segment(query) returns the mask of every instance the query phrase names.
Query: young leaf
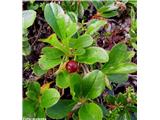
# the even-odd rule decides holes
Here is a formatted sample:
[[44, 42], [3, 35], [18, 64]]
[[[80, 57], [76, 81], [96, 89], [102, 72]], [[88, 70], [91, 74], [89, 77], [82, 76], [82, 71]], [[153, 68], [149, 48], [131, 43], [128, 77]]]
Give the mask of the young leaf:
[[107, 62], [109, 58], [107, 52], [103, 49], [99, 47], [89, 47], [88, 49], [87, 47], [85, 54], [82, 55], [77, 57], [77, 61], [81, 63], [89, 64], [93, 64], [97, 62], [103, 63]]
[[102, 120], [103, 114], [103, 113], [101, 109], [97, 104], [93, 103], [88, 103], [84, 105], [83, 105], [80, 109], [78, 113], [79, 117], [79, 120]]
[[83, 35], [79, 37], [79, 38], [74, 41], [75, 42], [73, 47], [77, 49], [79, 48], [83, 48], [88, 47], [93, 43], [93, 39], [90, 35], [86, 34]]
[[75, 101], [71, 100], [59, 100], [61, 101], [57, 101], [59, 102], [46, 110], [48, 111], [46, 111], [48, 116], [53, 119], [61, 119], [67, 116], [67, 115], [72, 109], [76, 103]]
[[41, 100], [41, 106], [47, 108], [48, 108], [57, 103], [60, 98], [60, 94], [59, 93], [56, 89], [52, 88], [45, 90], [42, 95]]
[[69, 87], [70, 79], [70, 75], [67, 71], [63, 71], [59, 73], [56, 77], [56, 85], [61, 88], [65, 88]]
[[103, 91], [105, 87], [105, 76], [102, 72], [98, 70], [95, 70], [91, 72], [87, 74], [86, 74], [82, 80], [82, 87], [83, 95], [86, 99], [87, 98], [93, 99], [99, 96]]
[[41, 69], [41, 68], [38, 63], [35, 63], [32, 69], [34, 74], [38, 76], [40, 76], [46, 73], [48, 71], [46, 70]]
[[102, 20], [97, 20], [93, 19], [95, 20], [91, 20], [88, 25], [87, 29], [85, 33], [91, 35], [92, 35], [96, 32], [103, 26], [106, 24], [106, 21]]
[[61, 43], [57, 38], [56, 34], [53, 34], [48, 37], [49, 38], [43, 39], [38, 40], [44, 42], [51, 44], [54, 48], [56, 48], [60, 50], [66, 54], [69, 54], [69, 48], [68, 48]]
[[24, 10], [22, 14], [23, 14], [22, 17], [23, 18], [22, 21], [23, 29], [26, 29], [32, 25], [36, 17], [36, 12], [33, 10]]
[[61, 58], [55, 59], [48, 59], [45, 55], [41, 55], [41, 57], [38, 62], [40, 67], [44, 70], [49, 70], [47, 69], [53, 68], [61, 63]]

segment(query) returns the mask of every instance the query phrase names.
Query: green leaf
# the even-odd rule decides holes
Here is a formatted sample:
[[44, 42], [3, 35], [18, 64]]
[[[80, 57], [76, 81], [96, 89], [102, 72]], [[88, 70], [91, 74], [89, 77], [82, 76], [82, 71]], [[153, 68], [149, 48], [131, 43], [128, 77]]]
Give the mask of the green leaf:
[[63, 57], [64, 53], [63, 52], [56, 48], [46, 47], [45, 46], [42, 50], [42, 54], [44, 55], [49, 59], [54, 59], [61, 58], [62, 55]]
[[36, 92], [31, 90], [30, 90], [26, 92], [26, 96], [30, 99], [34, 101], [38, 100], [38, 97]]
[[86, 52], [84, 48], [78, 48], [80, 49], [76, 49], [74, 52], [75, 55], [79, 56], [85, 54], [85, 52]]
[[78, 17], [81, 18], [83, 17], [84, 13], [84, 9], [82, 4], [79, 4], [78, 7]]
[[61, 101], [57, 101], [59, 102], [46, 110], [48, 111], [46, 111], [48, 116], [53, 119], [61, 119], [67, 116], [67, 115], [72, 109], [76, 103], [75, 101], [71, 100], [59, 100]]
[[37, 111], [36, 114], [36, 118], [46, 118], [46, 117], [45, 113], [44, 108], [43, 108], [40, 106]]
[[42, 95], [41, 100], [41, 106], [47, 108], [48, 108], [57, 103], [60, 98], [60, 94], [59, 93], [56, 89], [52, 88], [45, 90]]
[[111, 67], [106, 70], [105, 71], [106, 74], [123, 74], [132, 73], [136, 72], [137, 69], [136, 64], [132, 63], [122, 63], [116, 66]]
[[70, 92], [73, 98], [73, 99], [78, 98], [81, 96], [82, 96], [82, 89], [81, 91], [82, 87], [82, 82], [81, 84], [82, 80], [82, 79], [80, 75], [76, 73], [74, 74], [72, 74], [70, 80]]
[[116, 45], [115, 45], [110, 52], [109, 57], [109, 62], [108, 62], [105, 64], [104, 65], [102, 69], [102, 71], [106, 74], [124, 74], [136, 72], [136, 64], [132, 63], [130, 63], [130, 55], [127, 50], [127, 46], [124, 44], [120, 43]]
[[[96, 9], [100, 9], [103, 5], [104, 4], [100, 1], [98, 1], [92, 0], [92, 2]], [[107, 0], [107, 2], [108, 2], [108, 1]]]
[[70, 75], [67, 71], [63, 71], [59, 73], [56, 77], [56, 85], [61, 88], [65, 88], [69, 87], [70, 79]]
[[41, 68], [38, 63], [35, 63], [32, 69], [34, 74], [38, 76], [41, 76], [47, 72], [47, 70], [45, 70], [41, 69]]
[[88, 46], [92, 45], [93, 41], [93, 39], [90, 35], [86, 34], [83, 35], [79, 37], [79, 38], [74, 41], [75, 42], [73, 47], [77, 49], [77, 48], [81, 48], [90, 47]]
[[53, 68], [61, 63], [61, 58], [55, 59], [48, 59], [45, 55], [41, 55], [41, 57], [38, 62], [40, 67], [44, 70], [49, 70], [47, 69]]
[[101, 14], [102, 17], [109, 18], [114, 17], [118, 15], [118, 11], [114, 10], [114, 11], [105, 12]]
[[33, 118], [34, 117], [35, 107], [35, 103], [32, 101], [28, 99], [24, 99], [23, 102], [23, 117], [29, 118]]
[[31, 47], [28, 41], [28, 39], [24, 41], [22, 41], [23, 45], [23, 55], [25, 55], [25, 56], [30, 54], [31, 52]]
[[44, 42], [51, 44], [54, 48], [56, 48], [60, 50], [66, 54], [69, 54], [69, 48], [68, 48], [61, 43], [57, 38], [56, 34], [53, 34], [48, 37], [49, 38], [43, 39], [38, 40]]
[[91, 72], [87, 74], [86, 74], [82, 80], [82, 86], [83, 96], [86, 98], [94, 99], [95, 98], [101, 95], [101, 94], [105, 88], [105, 78], [104, 74], [100, 71], [99, 70], [95, 70]]
[[96, 32], [103, 26], [106, 24], [106, 21], [102, 20], [97, 20], [93, 19], [95, 20], [91, 20], [88, 25], [87, 29], [85, 33], [91, 35], [92, 35]]
[[93, 64], [97, 62], [103, 63], [107, 62], [109, 58], [107, 52], [103, 49], [99, 47], [89, 47], [88, 49], [87, 47], [85, 54], [82, 55], [77, 57], [77, 61], [81, 63], [89, 64]]
[[64, 13], [63, 9], [57, 4], [53, 3], [49, 3], [51, 4], [46, 4], [44, 11], [44, 15], [46, 20], [48, 23], [56, 33], [61, 40], [62, 38], [61, 32], [57, 21], [57, 18], [56, 18], [58, 15], [59, 14], [63, 15]]
[[120, 43], [116, 45], [115, 45], [110, 52], [109, 57], [109, 62], [104, 65], [104, 67], [107, 66], [112, 66], [117, 65], [117, 64], [126, 62], [128, 58], [127, 50], [127, 46], [125, 44], [121, 43]]
[[73, 22], [76, 23], [78, 22], [77, 15], [73, 12], [67, 12], [67, 13]]
[[37, 82], [33, 82], [29, 83], [26, 94], [28, 98], [34, 101], [38, 100], [38, 99], [40, 92], [40, 84]]
[[36, 92], [38, 95], [40, 92], [40, 84], [37, 82], [31, 82], [31, 84], [30, 82], [27, 90], [30, 90]]
[[27, 29], [29, 27], [33, 24], [36, 17], [36, 12], [33, 10], [24, 10], [22, 14], [23, 14], [22, 17], [23, 18], [22, 21], [23, 29]]
[[112, 90], [112, 87], [109, 80], [107, 76], [105, 74], [105, 83], [106, 87], [110, 90]]
[[116, 83], [121, 84], [127, 81], [128, 79], [128, 74], [109, 74], [111, 75], [107, 75], [109, 80], [110, 81]]
[[103, 114], [103, 113], [101, 109], [97, 104], [93, 103], [88, 103], [86, 104], [80, 108], [79, 113], [78, 111], [79, 116], [79, 120], [102, 120]]
[[44, 15], [46, 20], [48, 23], [52, 28], [58, 36], [62, 41], [62, 43], [64, 39], [66, 41], [64, 42], [65, 44], [67, 40], [68, 42], [67, 38], [69, 38], [74, 35], [77, 31], [77, 27], [76, 23], [74, 23], [68, 15], [64, 13], [63, 9], [58, 4], [54, 3], [48, 3], [50, 4], [46, 4], [44, 11]]

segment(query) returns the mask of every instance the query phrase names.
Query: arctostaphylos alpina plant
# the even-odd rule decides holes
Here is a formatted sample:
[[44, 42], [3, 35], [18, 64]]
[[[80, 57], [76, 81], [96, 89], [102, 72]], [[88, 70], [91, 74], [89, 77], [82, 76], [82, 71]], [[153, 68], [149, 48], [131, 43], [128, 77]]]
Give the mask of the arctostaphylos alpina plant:
[[[94, 34], [102, 28], [107, 26], [107, 20], [92, 19], [83, 26], [78, 24], [78, 16], [74, 12], [70, 11], [66, 11], [58, 4], [50, 2], [46, 4], [44, 10], [44, 17], [46, 21], [52, 29], [53, 33], [47, 38], [39, 39], [38, 42], [45, 43], [45, 47], [42, 48], [40, 57], [36, 63], [32, 67], [33, 72], [35, 76], [40, 77], [45, 76], [50, 70], [54, 71], [52, 80], [49, 82], [44, 81], [43, 83], [36, 81], [31, 81], [26, 84], [26, 96], [23, 100], [23, 118], [44, 118], [61, 119], [88, 120], [97, 120], [108, 119], [109, 116], [115, 116], [114, 111], [110, 111], [106, 112], [107, 110], [104, 105], [100, 104], [97, 100], [100, 97], [104, 97], [104, 101], [109, 103], [113, 96], [114, 100], [112, 106], [118, 105], [117, 110], [121, 105], [116, 103], [121, 98], [129, 100], [129, 96], [135, 97], [132, 90], [128, 89], [127, 94], [118, 95], [117, 100], [114, 95], [110, 97], [111, 95], [103, 96], [103, 93], [107, 90], [111, 92], [113, 88], [112, 84], [122, 84], [128, 80], [128, 75], [136, 72], [136, 64], [131, 62], [132, 58], [135, 54], [133, 51], [129, 51], [126, 44], [121, 42], [114, 45], [111, 50], [107, 50], [96, 45], [96, 41], [94, 38]], [[70, 93], [69, 99], [63, 98], [63, 93], [68, 92]], [[127, 103], [122, 103], [123, 107], [123, 112], [127, 105]], [[132, 102], [130, 107], [135, 107]], [[99, 64], [99, 67], [94, 67]], [[137, 100], [134, 97], [134, 102]], [[119, 115], [119, 112], [115, 113]]]

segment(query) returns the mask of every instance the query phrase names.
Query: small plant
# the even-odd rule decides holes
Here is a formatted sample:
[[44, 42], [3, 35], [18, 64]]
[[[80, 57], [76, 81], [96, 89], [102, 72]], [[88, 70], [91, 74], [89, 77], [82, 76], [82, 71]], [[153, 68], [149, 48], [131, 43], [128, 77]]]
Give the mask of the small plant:
[[45, 86], [40, 87], [40, 84], [37, 82], [31, 82], [27, 85], [27, 89], [26, 96], [27, 96], [23, 101], [23, 117], [26, 118], [44, 118], [46, 117], [45, 113], [45, 109], [52, 106], [53, 105], [57, 103], [60, 98], [60, 94], [59, 93], [56, 89], [52, 88], [48, 88], [47, 86], [48, 84], [43, 85]]
[[136, 116], [137, 110], [137, 98], [136, 93], [135, 93], [133, 88], [129, 87], [128, 87], [126, 91], [127, 92], [123, 94], [121, 93], [120, 92], [117, 96], [107, 95], [105, 99], [108, 107], [109, 109], [108, 114], [107, 112], [106, 119], [109, 120], [114, 120], [119, 119], [117, 120], [125, 119], [130, 120], [138, 118], [136, 117], [137, 115]]
[[[48, 37], [43, 39], [39, 39], [38, 42], [45, 44], [46, 46], [42, 48], [40, 57], [39, 57], [38, 61], [31, 66], [35, 76], [43, 78], [50, 70], [53, 70], [53, 80], [49, 82], [44, 81], [41, 86], [39, 82], [34, 81], [30, 81], [25, 84], [25, 88], [27, 89], [25, 98], [23, 100], [23, 118], [46, 118], [46, 116], [53, 119], [61, 119], [88, 120], [100, 120], [104, 119], [108, 120], [114, 120], [118, 119], [122, 116], [126, 116], [120, 119], [125, 119], [130, 120], [130, 114], [136, 114], [136, 95], [132, 88], [127, 89], [126, 93], [122, 94], [121, 93], [115, 96], [109, 95], [104, 97], [102, 94], [106, 93], [106, 90], [112, 90], [113, 88], [112, 84], [121, 84], [125, 83], [128, 79], [128, 75], [136, 72], [136, 64], [131, 61], [135, 53], [127, 48], [127, 45], [123, 43], [118, 43], [110, 50], [106, 50], [103, 48], [96, 46], [96, 40], [94, 40], [94, 34], [108, 24], [106, 20], [92, 19], [86, 23], [82, 26], [77, 22], [78, 17], [80, 18], [79, 14], [74, 14], [78, 11], [78, 7], [76, 8], [76, 12], [72, 10], [75, 6], [80, 5], [87, 6], [90, 4], [87, 2], [69, 2], [65, 1], [62, 5], [67, 11], [66, 13], [59, 4], [53, 3], [47, 3], [44, 8], [44, 16], [46, 21], [53, 30], [55, 32]], [[101, 3], [93, 0], [93, 4], [98, 7], [98, 11], [102, 11], [106, 13], [106, 5], [104, 1]], [[63, 98], [63, 94], [65, 90], [69, 90], [70, 99]], [[117, 9], [107, 9], [109, 13], [105, 14], [105, 15], [110, 17], [118, 14], [116, 14], [109, 16], [110, 12], [117, 13]], [[100, 96], [105, 101], [106, 105], [102, 105], [96, 101]], [[112, 3], [107, 2], [107, 5], [113, 5], [113, 1]], [[73, 6], [70, 9], [69, 5]], [[56, 83], [52, 86], [51, 85], [52, 83]], [[27, 63], [26, 66], [30, 66]]]

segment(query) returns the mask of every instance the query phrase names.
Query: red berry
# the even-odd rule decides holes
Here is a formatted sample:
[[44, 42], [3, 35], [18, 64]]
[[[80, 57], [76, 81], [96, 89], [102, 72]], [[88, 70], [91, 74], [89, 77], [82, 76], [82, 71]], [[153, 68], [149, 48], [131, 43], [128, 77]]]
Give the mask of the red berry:
[[67, 61], [66, 68], [69, 73], [73, 73], [78, 71], [78, 67], [79, 67], [77, 62], [73, 60], [70, 60], [68, 63]]

